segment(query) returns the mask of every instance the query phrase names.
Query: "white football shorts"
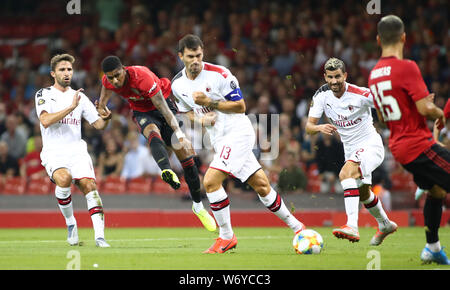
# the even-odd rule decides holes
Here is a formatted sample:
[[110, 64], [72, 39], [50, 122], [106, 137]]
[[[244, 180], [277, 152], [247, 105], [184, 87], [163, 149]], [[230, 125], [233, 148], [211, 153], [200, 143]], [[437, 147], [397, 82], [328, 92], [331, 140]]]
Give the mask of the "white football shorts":
[[384, 159], [385, 154], [385, 150], [383, 144], [381, 136], [378, 134], [374, 134], [356, 146], [352, 146], [352, 149], [348, 150], [345, 150], [345, 161], [351, 161], [359, 164], [360, 173], [362, 174], [361, 181], [364, 184], [372, 184], [372, 173], [377, 167], [381, 165]]
[[52, 178], [53, 174], [57, 169], [64, 168], [68, 169], [72, 177], [73, 181], [82, 179], [86, 178], [95, 179], [95, 173], [91, 157], [90, 157], [85, 146], [81, 146], [74, 149], [65, 148], [65, 151], [57, 150], [49, 150], [41, 152], [41, 157], [42, 165], [44, 166], [49, 177], [53, 180]]
[[215, 169], [222, 171], [238, 179], [243, 182], [247, 182], [248, 178], [261, 168], [261, 166], [254, 154], [252, 150], [255, 143], [255, 135], [240, 135], [234, 136], [230, 135], [217, 141], [214, 145], [215, 154], [209, 167]]

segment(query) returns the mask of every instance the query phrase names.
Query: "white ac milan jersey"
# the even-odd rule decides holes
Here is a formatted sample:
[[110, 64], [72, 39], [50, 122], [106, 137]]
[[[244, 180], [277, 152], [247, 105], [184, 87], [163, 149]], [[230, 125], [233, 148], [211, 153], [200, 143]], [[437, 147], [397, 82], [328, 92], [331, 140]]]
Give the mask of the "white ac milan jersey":
[[[51, 125], [47, 128], [40, 124], [43, 146], [42, 152], [61, 152], [78, 149], [87, 147], [81, 136], [82, 119], [84, 118], [91, 124], [100, 118], [94, 105], [84, 93], [80, 92], [79, 95], [81, 97], [78, 106], [70, 113], [57, 123]], [[67, 91], [63, 92], [52, 86], [51, 87], [43, 88], [38, 91], [35, 96], [35, 101], [36, 111], [38, 118], [43, 111], [50, 113], [55, 113], [63, 110], [67, 108], [72, 104], [76, 91], [70, 87]]]
[[329, 120], [337, 129], [343, 143], [346, 151], [350, 150], [371, 136], [377, 133], [373, 123], [371, 108], [374, 108], [373, 96], [368, 88], [359, 87], [353, 84], [345, 83], [346, 90], [340, 98], [335, 97], [333, 93], [327, 84], [323, 85], [316, 92], [312, 99], [308, 117], [321, 118], [324, 112]]
[[[223, 101], [236, 100], [242, 99], [242, 94], [240, 90], [238, 81], [226, 67], [203, 62], [203, 68], [199, 75], [194, 80], [190, 80], [186, 75], [186, 68], [179, 72], [172, 81], [172, 92], [176, 99], [177, 105], [180, 112], [188, 112], [193, 110], [196, 115], [200, 117], [213, 110], [209, 108], [195, 104], [192, 95], [195, 92], [200, 91], [213, 100]], [[226, 113], [215, 110], [217, 117], [214, 125], [205, 127], [209, 134], [212, 146], [220, 139], [233, 134], [246, 135], [251, 136], [255, 134], [253, 127], [248, 117], [243, 113]]]

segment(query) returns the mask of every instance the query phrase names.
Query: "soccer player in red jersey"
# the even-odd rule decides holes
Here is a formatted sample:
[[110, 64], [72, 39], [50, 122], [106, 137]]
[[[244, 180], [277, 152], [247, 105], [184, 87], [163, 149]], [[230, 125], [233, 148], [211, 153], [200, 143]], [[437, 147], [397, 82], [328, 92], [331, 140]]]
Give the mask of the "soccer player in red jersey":
[[176, 190], [181, 186], [178, 178], [171, 168], [166, 145], [171, 147], [180, 161], [184, 171], [184, 175], [193, 201], [193, 211], [208, 231], [215, 231], [216, 223], [203, 206], [201, 199], [201, 185], [196, 164], [194, 160], [195, 152], [190, 141], [186, 137], [182, 131], [176, 118], [177, 108], [169, 97], [171, 93], [171, 82], [166, 78], [159, 78], [149, 69], [144, 66], [123, 66], [118, 56], [108, 56], [102, 62], [102, 69], [104, 73], [100, 98], [97, 104], [98, 112], [102, 115], [107, 103], [113, 92], [117, 93], [127, 100], [133, 112], [133, 118], [142, 133], [148, 141], [151, 152], [161, 171], [161, 178]]
[[390, 132], [389, 147], [395, 159], [407, 170], [412, 173], [416, 184], [429, 192], [423, 211], [426, 230], [426, 245], [421, 254], [421, 259], [426, 263], [450, 264], [445, 252], [441, 249], [438, 234], [442, 211], [442, 204], [446, 194], [450, 189], [450, 152], [436, 143], [428, 126], [426, 120], [435, 120], [438, 127], [444, 126], [445, 118], [443, 111], [433, 104], [434, 94], [430, 94], [424, 82], [418, 67], [414, 61], [403, 59], [403, 49], [406, 37], [402, 20], [394, 15], [389, 15], [382, 18], [377, 25], [378, 34], [377, 41], [382, 50], [381, 58], [372, 70], [369, 77], [368, 84], [374, 96], [377, 110], [380, 117], [386, 124]]

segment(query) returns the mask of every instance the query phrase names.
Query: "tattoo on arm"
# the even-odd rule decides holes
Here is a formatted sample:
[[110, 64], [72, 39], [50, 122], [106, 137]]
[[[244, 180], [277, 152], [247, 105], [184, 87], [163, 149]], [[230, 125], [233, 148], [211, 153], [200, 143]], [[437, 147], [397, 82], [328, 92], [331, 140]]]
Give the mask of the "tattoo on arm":
[[158, 110], [164, 117], [173, 130], [175, 131], [180, 128], [179, 127], [178, 123], [173, 113], [168, 106], [166, 101], [160, 90], [156, 95], [155, 95], [151, 98], [152, 102]]
[[219, 101], [215, 100], [214, 100], [210, 102], [209, 107], [210, 108], [216, 110], [214, 109], [218, 109], [219, 103]]

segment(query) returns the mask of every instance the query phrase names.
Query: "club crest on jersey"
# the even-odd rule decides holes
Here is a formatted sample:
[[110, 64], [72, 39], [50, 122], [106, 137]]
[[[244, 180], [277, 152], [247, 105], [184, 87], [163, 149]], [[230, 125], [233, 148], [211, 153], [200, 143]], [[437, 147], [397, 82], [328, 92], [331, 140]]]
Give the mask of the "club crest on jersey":
[[41, 98], [41, 99], [38, 100], [38, 105], [43, 105], [45, 102], [45, 100]]
[[352, 105], [349, 105], [348, 108], [350, 112], [353, 112], [354, 108]]

